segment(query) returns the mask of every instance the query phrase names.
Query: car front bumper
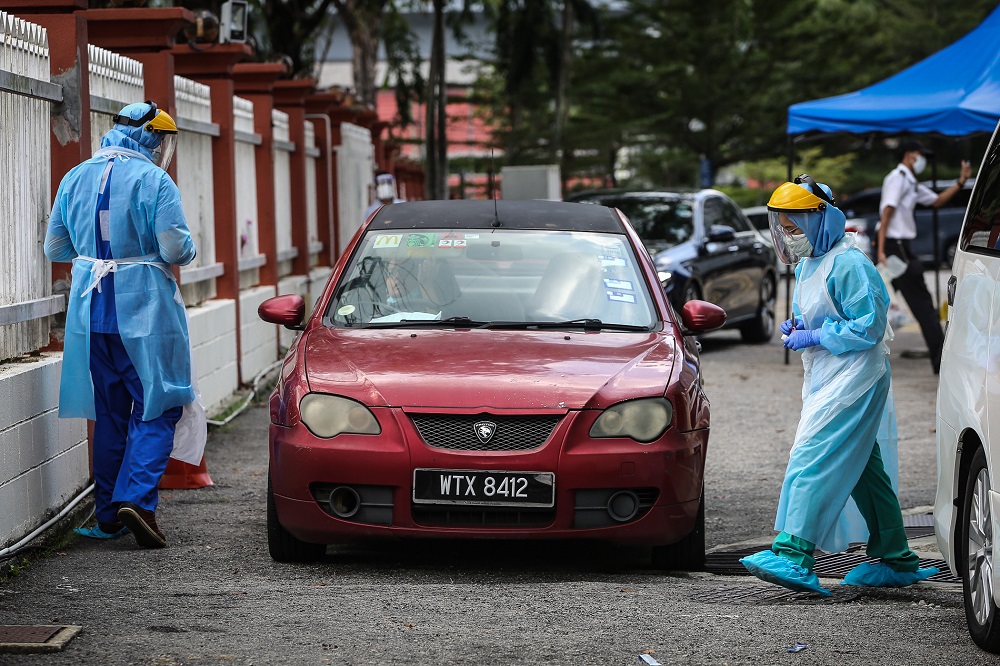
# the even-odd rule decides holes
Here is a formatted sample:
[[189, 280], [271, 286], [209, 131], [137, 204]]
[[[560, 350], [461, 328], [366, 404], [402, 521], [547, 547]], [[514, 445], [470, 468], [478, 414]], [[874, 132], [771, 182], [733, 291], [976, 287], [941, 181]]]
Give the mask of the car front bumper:
[[[427, 446], [403, 410], [384, 409], [377, 414], [384, 431], [378, 436], [342, 435], [327, 441], [313, 436], [301, 423], [291, 427], [270, 425], [271, 477], [280, 524], [297, 538], [307, 542], [332, 543], [379, 536], [390, 537], [595, 539], [650, 545], [672, 544], [689, 534], [695, 526], [702, 490], [708, 429], [682, 433], [669, 428], [662, 437], [649, 445], [621, 439], [592, 440], [587, 436], [597, 412], [567, 412], [541, 447], [530, 451], [458, 451]], [[555, 502], [552, 508], [493, 507], [416, 504], [413, 500], [413, 469], [476, 470], [553, 473]], [[328, 499], [333, 489], [346, 487], [360, 499], [360, 510], [348, 517], [336, 517]], [[627, 520], [612, 516], [607, 504], [617, 492], [638, 499], [638, 511]]]

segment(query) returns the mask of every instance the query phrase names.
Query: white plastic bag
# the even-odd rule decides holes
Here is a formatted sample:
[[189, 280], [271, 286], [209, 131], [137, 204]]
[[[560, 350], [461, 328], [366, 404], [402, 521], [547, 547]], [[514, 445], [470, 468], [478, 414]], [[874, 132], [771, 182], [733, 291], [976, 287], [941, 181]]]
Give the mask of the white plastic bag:
[[192, 465], [199, 465], [203, 457], [207, 439], [207, 418], [202, 400], [202, 396], [198, 385], [192, 348], [191, 352], [191, 383], [195, 396], [195, 400], [184, 407], [182, 415], [175, 428], [174, 444], [170, 457]]

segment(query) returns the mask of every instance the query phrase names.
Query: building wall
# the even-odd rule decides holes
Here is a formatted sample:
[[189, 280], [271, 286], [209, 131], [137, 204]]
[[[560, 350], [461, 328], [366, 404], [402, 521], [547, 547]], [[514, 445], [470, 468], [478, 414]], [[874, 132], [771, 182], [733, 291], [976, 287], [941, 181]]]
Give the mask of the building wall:
[[235, 339], [236, 331], [236, 314], [235, 301], [230, 299], [213, 299], [198, 306], [187, 309], [194, 367], [206, 412], [211, 414], [222, 406], [238, 387], [238, 371]]
[[0, 459], [0, 548], [11, 546], [56, 513], [90, 483], [86, 423], [85, 419], [59, 419], [57, 415], [62, 355], [57, 353], [38, 357], [35, 361], [0, 365]]
[[247, 382], [278, 359], [278, 326], [264, 322], [258, 317], [257, 312], [259, 306], [263, 301], [276, 295], [276, 288], [272, 286], [263, 286], [240, 291], [240, 325], [242, 349], [241, 368], [241, 375]]

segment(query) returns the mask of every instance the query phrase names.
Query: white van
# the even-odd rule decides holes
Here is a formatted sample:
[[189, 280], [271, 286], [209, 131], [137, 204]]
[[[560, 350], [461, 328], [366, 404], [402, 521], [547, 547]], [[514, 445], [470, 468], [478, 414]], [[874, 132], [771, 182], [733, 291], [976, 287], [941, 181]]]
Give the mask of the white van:
[[[963, 579], [965, 613], [973, 642], [989, 652], [1000, 653], [1000, 562], [994, 549], [996, 535], [1000, 535], [1000, 397], [1000, 271], [1000, 125], [993, 136], [981, 166], [962, 227], [948, 288], [948, 316], [937, 400], [938, 477], [934, 516], [938, 544], [953, 573]], [[998, 439], [996, 447], [991, 445], [991, 434]]]

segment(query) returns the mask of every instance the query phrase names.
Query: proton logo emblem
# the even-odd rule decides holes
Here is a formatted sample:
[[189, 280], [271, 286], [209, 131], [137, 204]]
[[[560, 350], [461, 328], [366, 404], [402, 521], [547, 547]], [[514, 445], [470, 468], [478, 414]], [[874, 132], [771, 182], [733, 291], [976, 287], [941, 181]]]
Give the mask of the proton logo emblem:
[[488, 444], [492, 439], [497, 429], [497, 423], [486, 421], [481, 421], [474, 424], [475, 434], [482, 444]]

